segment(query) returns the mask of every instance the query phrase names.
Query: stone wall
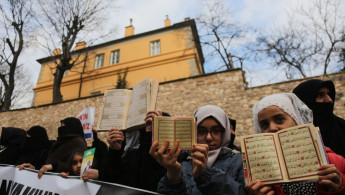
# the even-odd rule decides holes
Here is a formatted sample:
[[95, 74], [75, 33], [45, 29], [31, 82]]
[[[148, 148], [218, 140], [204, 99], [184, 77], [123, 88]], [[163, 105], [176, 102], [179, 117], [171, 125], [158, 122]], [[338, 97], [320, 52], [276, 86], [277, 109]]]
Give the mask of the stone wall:
[[[242, 70], [236, 69], [237, 70], [227, 71], [172, 81], [160, 84], [156, 108], [167, 112], [173, 116], [190, 116], [198, 107], [209, 104], [213, 104], [223, 108], [230, 117], [237, 120], [237, 128], [236, 132], [238, 136], [245, 135], [253, 133], [252, 110], [253, 105], [263, 97], [271, 94], [285, 92], [291, 92], [293, 88], [306, 79], [302, 79], [249, 88], [245, 87], [245, 84]], [[12, 126], [27, 129], [34, 125], [39, 125], [43, 126], [47, 129], [50, 138], [55, 139], [57, 135], [57, 129], [60, 124], [60, 120], [70, 116], [75, 116], [86, 107], [96, 107], [96, 116], [95, 120], [97, 124], [103, 96], [101, 95], [81, 99], [77, 100], [73, 100], [58, 104], [42, 106], [5, 112], [0, 112], [0, 127]], [[312, 77], [325, 80], [331, 80], [335, 83], [337, 94], [335, 108], [335, 114], [345, 119], [345, 98], [343, 94], [345, 87], [345, 73], [338, 73], [325, 76], [317, 77]], [[104, 138], [105, 133], [101, 133], [100, 137]]]

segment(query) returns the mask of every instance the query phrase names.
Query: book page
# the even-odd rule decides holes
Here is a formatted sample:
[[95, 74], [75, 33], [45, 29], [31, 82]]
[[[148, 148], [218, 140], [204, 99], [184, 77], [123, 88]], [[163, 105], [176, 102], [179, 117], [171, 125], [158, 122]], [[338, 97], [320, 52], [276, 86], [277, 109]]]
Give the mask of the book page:
[[196, 138], [195, 117], [190, 117], [192, 118], [175, 118], [175, 140], [180, 140], [180, 145], [181, 145], [183, 149], [192, 149], [193, 145], [195, 142]]
[[277, 140], [274, 134], [265, 133], [261, 134], [258, 134], [241, 137], [242, 151], [245, 154], [244, 158], [246, 161], [246, 169], [247, 176], [246, 180], [247, 184], [252, 181], [259, 180], [268, 184], [271, 183], [278, 183], [284, 181], [284, 174], [283, 172], [285, 168], [280, 162], [279, 157], [278, 158], [280, 151], [276, 144]]
[[324, 165], [329, 164], [328, 157], [327, 157], [324, 145], [322, 138], [321, 133], [318, 127], [315, 127], [317, 131], [317, 138], [318, 142], [317, 140], [319, 150], [318, 151], [320, 155], [321, 157], [322, 155], [323, 163]]
[[284, 163], [287, 168], [288, 179], [296, 181], [307, 180], [317, 180], [318, 167], [322, 164], [322, 160], [320, 156], [317, 151], [317, 138], [313, 137], [316, 132], [314, 126], [308, 125], [300, 126], [279, 131], [277, 134], [280, 140]]
[[173, 119], [169, 117], [154, 117], [153, 128], [153, 141], [158, 141], [159, 145], [159, 147], [163, 145], [166, 140], [169, 140], [172, 144], [175, 139], [174, 129], [175, 129], [174, 119]]
[[196, 124], [195, 117], [155, 117], [153, 127], [154, 125], [153, 132], [153, 141], [158, 141], [160, 146], [164, 145], [165, 140], [169, 140], [170, 142], [169, 148], [173, 145], [176, 140], [179, 140], [182, 148], [187, 150], [192, 148], [193, 144], [197, 143], [196, 142]]
[[129, 105], [132, 92], [131, 90], [119, 89], [114, 89], [112, 90], [107, 90], [104, 95], [103, 102], [102, 110], [101, 111], [100, 118], [98, 126], [98, 130], [109, 130], [112, 128], [119, 128], [124, 129], [125, 127], [126, 118]]
[[159, 83], [156, 81], [151, 79], [150, 92], [150, 97], [148, 103], [148, 107], [147, 111], [153, 110], [155, 109], [158, 93], [159, 87]]
[[147, 94], [149, 90], [150, 84], [149, 80], [145, 79], [134, 86], [131, 100], [131, 104], [130, 104], [127, 117], [126, 128], [129, 128], [133, 126], [140, 125], [145, 125], [145, 121], [144, 120], [146, 116], [147, 108]]

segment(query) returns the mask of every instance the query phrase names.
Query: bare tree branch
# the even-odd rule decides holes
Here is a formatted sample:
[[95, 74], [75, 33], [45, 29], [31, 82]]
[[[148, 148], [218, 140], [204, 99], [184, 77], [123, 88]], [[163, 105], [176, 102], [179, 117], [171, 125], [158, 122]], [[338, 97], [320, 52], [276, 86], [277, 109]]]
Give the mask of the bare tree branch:
[[98, 30], [106, 19], [105, 11], [111, 9], [113, 2], [109, 1], [95, 0], [38, 0], [43, 15], [38, 19], [45, 35], [42, 36], [47, 37], [45, 44], [44, 42], [45, 47], [51, 55], [58, 45], [61, 49], [61, 55], [56, 56], [52, 56], [51, 60], [56, 64], [53, 71], [54, 78], [53, 91], [53, 103], [61, 102], [63, 99], [60, 89], [61, 84], [64, 72], [71, 69], [75, 66], [79, 65], [79, 54], [74, 54], [75, 43], [86, 34]]
[[[2, 20], [2, 23], [0, 23], [0, 28], [4, 30], [4, 32], [0, 33], [0, 38], [2, 41], [0, 47], [1, 47], [0, 56], [0, 78], [4, 91], [0, 95], [3, 102], [2, 107], [3, 111], [9, 110], [11, 106], [13, 106], [14, 101], [20, 97], [16, 92], [20, 88], [16, 87], [20, 81], [20, 79], [26, 79], [23, 76], [19, 77], [16, 75], [20, 68], [18, 61], [24, 47], [24, 43], [25, 29], [29, 24], [30, 19], [32, 16], [31, 1], [21, 0], [6, 0], [6, 2], [2, 2], [0, 6], [0, 16]], [[22, 90], [21, 93], [26, 94]]]
[[[203, 46], [203, 49], [206, 53], [206, 58], [210, 58], [214, 59], [215, 56], [224, 64], [220, 66], [221, 69], [225, 67], [228, 70], [235, 69], [231, 55], [234, 51], [235, 46], [234, 46], [233, 42], [241, 39], [246, 31], [243, 27], [235, 23], [233, 19], [232, 14], [225, 6], [224, 1], [220, 0], [203, 0], [206, 9], [197, 19], [198, 24], [200, 24], [200, 41]], [[244, 62], [244, 58], [242, 58], [242, 63]], [[240, 56], [239, 54], [235, 56]]]
[[327, 75], [327, 71], [332, 64], [333, 68], [339, 64], [335, 58], [340, 55], [340, 49], [337, 49], [343, 40], [344, 32], [345, 14], [339, 10], [340, 1], [336, 0], [332, 1], [328, 0], [314, 0], [312, 7], [299, 7], [294, 10], [295, 14], [290, 16], [288, 24], [271, 30], [271, 32], [276, 32], [269, 35], [260, 35], [257, 41], [257, 52], [265, 55], [270, 58], [275, 62], [273, 66], [281, 67], [288, 71], [286, 74], [292, 76], [289, 79], [297, 76], [293, 73], [295, 69], [300, 73], [302, 77], [312, 76], [307, 70], [314, 70], [322, 65], [323, 69], [322, 73]]

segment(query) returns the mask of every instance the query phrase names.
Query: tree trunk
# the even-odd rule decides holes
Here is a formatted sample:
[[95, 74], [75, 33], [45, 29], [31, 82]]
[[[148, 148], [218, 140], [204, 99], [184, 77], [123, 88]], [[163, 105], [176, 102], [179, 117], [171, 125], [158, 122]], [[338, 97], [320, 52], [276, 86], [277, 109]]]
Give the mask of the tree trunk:
[[11, 87], [7, 87], [9, 88], [5, 89], [4, 100], [2, 108], [2, 111], [6, 111], [10, 109], [12, 102], [12, 96], [14, 88], [13, 86]]
[[61, 71], [59, 67], [58, 68], [57, 66], [56, 71], [54, 75], [53, 92], [53, 102], [51, 103], [58, 103], [63, 101], [61, 92], [60, 87], [61, 87], [61, 83], [63, 76], [64, 71], [62, 69]]
[[12, 65], [10, 68], [9, 79], [8, 83], [4, 83], [5, 87], [4, 99], [4, 103], [2, 109], [2, 111], [6, 111], [10, 109], [12, 102], [12, 96], [14, 89], [14, 72], [15, 68], [13, 64]]

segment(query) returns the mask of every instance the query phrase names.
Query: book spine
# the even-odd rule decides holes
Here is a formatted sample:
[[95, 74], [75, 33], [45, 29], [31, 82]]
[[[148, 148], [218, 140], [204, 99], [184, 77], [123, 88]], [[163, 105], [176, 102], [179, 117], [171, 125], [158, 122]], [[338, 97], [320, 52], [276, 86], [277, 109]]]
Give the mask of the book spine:
[[[175, 144], [176, 138], [176, 119], [174, 119], [174, 130], [173, 128], [174, 133], [173, 146]], [[170, 144], [171, 144], [171, 143], [170, 142]]]

